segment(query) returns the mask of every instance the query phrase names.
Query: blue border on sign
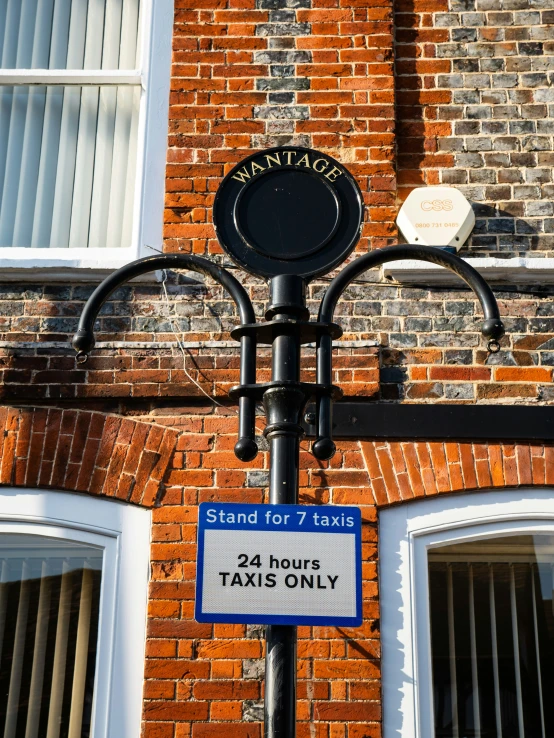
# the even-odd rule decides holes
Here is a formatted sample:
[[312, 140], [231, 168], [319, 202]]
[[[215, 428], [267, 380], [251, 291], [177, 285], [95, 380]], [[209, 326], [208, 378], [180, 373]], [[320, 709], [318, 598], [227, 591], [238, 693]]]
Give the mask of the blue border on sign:
[[[212, 503], [206, 502], [199, 505], [195, 606], [195, 621], [200, 622], [277, 625], [309, 625], [357, 627], [362, 624], [361, 527], [361, 511], [358, 507], [328, 506], [281, 505], [225, 503]], [[210, 613], [202, 611], [203, 571], [204, 567], [204, 533], [207, 529], [216, 530], [248, 530], [280, 532], [297, 532], [344, 533], [355, 534], [356, 595], [356, 616], [351, 617], [271, 615]], [[255, 523], [240, 523], [226, 524], [219, 521], [219, 510], [226, 514], [230, 513], [251, 515], [257, 511], [259, 520]], [[339, 523], [326, 528], [316, 524], [317, 516], [338, 517]], [[286, 527], [282, 524], [270, 524], [269, 517], [288, 515], [292, 518]], [[339, 524], [349, 516], [354, 516], [354, 525], [350, 526]], [[216, 521], [208, 520], [208, 510], [214, 510]]]

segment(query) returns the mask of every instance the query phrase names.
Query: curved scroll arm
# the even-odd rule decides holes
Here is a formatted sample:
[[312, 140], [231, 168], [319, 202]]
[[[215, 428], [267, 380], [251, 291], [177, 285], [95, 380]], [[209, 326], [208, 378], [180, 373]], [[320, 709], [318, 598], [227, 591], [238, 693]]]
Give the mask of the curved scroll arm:
[[[78, 329], [71, 343], [78, 353], [78, 358], [86, 360], [87, 354], [95, 346], [94, 324], [102, 306], [112, 293], [125, 282], [148, 272], [166, 269], [179, 269], [197, 272], [211, 277], [225, 288], [233, 300], [238, 310], [242, 324], [251, 324], [255, 322], [255, 315], [249, 296], [239, 281], [222, 267], [199, 256], [180, 254], [166, 254], [157, 256], [150, 256], [133, 262], [120, 268], [104, 280], [96, 289], [87, 301], [80, 318]], [[255, 399], [244, 396], [239, 399], [239, 438], [235, 446], [235, 452], [238, 458], [248, 462], [256, 456], [258, 450], [255, 440]], [[240, 341], [241, 352], [240, 371], [240, 384], [254, 384], [256, 380], [256, 339], [250, 334], [241, 336]]]
[[[482, 325], [482, 334], [490, 340], [490, 345], [498, 345], [498, 339], [502, 337], [505, 331], [494, 294], [485, 279], [471, 266], [459, 257], [436, 247], [411, 245], [401, 245], [375, 250], [353, 261], [333, 279], [321, 303], [318, 320], [325, 323], [331, 323], [336, 305], [343, 292], [354, 279], [367, 270], [381, 265], [387, 262], [408, 259], [432, 262], [449, 269], [461, 277], [477, 296], [483, 309], [485, 319]], [[312, 450], [317, 459], [330, 459], [335, 451], [335, 445], [332, 440], [331, 400], [330, 396], [321, 396], [317, 402], [317, 438], [313, 445]], [[332, 338], [329, 334], [320, 336], [317, 349], [317, 384], [331, 385], [332, 381]]]

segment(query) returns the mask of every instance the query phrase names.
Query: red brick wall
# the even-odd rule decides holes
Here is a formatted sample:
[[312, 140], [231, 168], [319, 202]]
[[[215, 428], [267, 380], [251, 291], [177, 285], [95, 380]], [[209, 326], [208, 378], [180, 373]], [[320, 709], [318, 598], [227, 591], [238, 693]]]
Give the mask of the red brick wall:
[[[358, 178], [368, 208], [359, 252], [394, 241], [397, 202], [416, 183], [460, 184], [480, 206], [473, 249], [510, 255], [537, 248], [545, 255], [550, 249], [552, 136], [545, 113], [525, 106], [544, 104], [553, 93], [541, 76], [551, 46], [538, 39], [552, 19], [550, 10], [525, 19], [519, 10], [496, 14], [493, 1], [479, 24], [480, 0], [400, 0], [393, 9], [391, 0], [204, 0], [194, 3], [176, 0], [164, 245], [168, 251], [195, 252], [225, 262], [211, 224], [211, 203], [220, 180], [231, 165], [254, 150], [275, 145], [316, 146], [343, 162]], [[0, 365], [4, 403], [42, 405], [41, 409], [5, 411], [0, 483], [69, 489], [111, 496], [152, 507], [154, 517], [144, 712], [145, 738], [259, 737], [264, 642], [259, 627], [197, 625], [192, 619], [197, 503], [206, 500], [262, 502], [267, 490], [267, 455], [245, 466], [233, 457], [237, 418], [224, 393], [238, 378], [238, 347], [224, 343], [237, 318], [221, 289], [170, 274], [168, 304], [158, 282], [121, 287], [105, 307], [98, 322], [98, 347], [87, 364], [76, 366], [69, 341], [91, 287], [76, 283], [44, 285], [35, 274], [28, 284], [0, 285]], [[331, 464], [318, 464], [303, 446], [300, 502], [361, 505], [364, 517], [364, 624], [360, 629], [300, 628], [300, 738], [377, 738], [380, 734], [380, 705], [377, 558], [377, 507], [424, 495], [492, 487], [552, 484], [552, 447], [502, 444], [374, 443], [342, 443]], [[350, 344], [337, 351], [334, 380], [351, 396], [393, 401], [554, 403], [554, 300], [550, 290], [539, 284], [531, 294], [515, 284], [498, 295], [508, 330], [500, 355], [487, 356], [479, 332], [480, 310], [468, 292], [382, 284], [377, 273], [352, 286], [336, 311]], [[241, 275], [260, 316], [268, 299], [265, 283]], [[314, 316], [327, 279], [309, 286], [309, 306]], [[462, 75], [486, 74], [491, 84], [474, 103], [476, 84]], [[268, 379], [269, 353], [260, 350], [258, 381]], [[190, 380], [190, 375], [226, 406], [217, 409]], [[307, 350], [303, 378], [313, 381], [314, 356]], [[175, 348], [174, 326], [188, 343], [184, 358]], [[490, 121], [472, 108], [491, 105]], [[503, 108], [503, 96], [517, 108], [516, 115]], [[518, 79], [494, 76], [493, 65]]]
[[[193, 614], [197, 504], [204, 501], [264, 502], [268, 457], [266, 453], [245, 466], [232, 457], [237, 422], [224, 416], [210, 416], [201, 423], [195, 418], [179, 442], [173, 471], [168, 476], [164, 506], [154, 511], [153, 580], [151, 592], [145, 711], [147, 736], [212, 736], [259, 736], [263, 691], [263, 629], [257, 626], [195, 624]], [[364, 610], [367, 620], [361, 628], [347, 632], [329, 628], [299, 628], [299, 737], [341, 735], [345, 723], [349, 721], [351, 736], [378, 735], [380, 715], [379, 696], [376, 584], [375, 509], [371, 506], [364, 509]], [[308, 503], [344, 502], [343, 495], [368, 481], [358, 443], [343, 444], [331, 470], [313, 469], [312, 457], [302, 451], [301, 500]], [[186, 468], [189, 457], [201, 471], [189, 472]]]
[[[358, 177], [368, 208], [360, 252], [393, 241], [398, 201], [416, 184], [445, 182], [461, 187], [476, 204], [478, 221], [471, 248], [477, 253], [548, 255], [552, 246], [554, 223], [550, 67], [552, 10], [529, 9], [525, 0], [516, 9], [502, 10], [497, 0], [399, 0], [393, 8], [391, 0], [370, 3], [359, 0], [204, 0], [196, 4], [176, 2], [165, 222], [165, 249], [199, 253], [224, 261], [211, 224], [211, 203], [224, 171], [254, 149], [281, 144], [316, 146], [337, 157]], [[77, 405], [128, 413], [148, 412], [182, 398], [203, 398], [187, 374], [220, 399], [237, 379], [238, 347], [231, 342], [217, 349], [206, 342], [227, 340], [237, 318], [222, 289], [170, 274], [167, 304], [159, 283], [126, 285], [116, 292], [100, 314], [96, 349], [88, 364], [76, 366], [69, 341], [91, 287], [77, 283], [42, 284], [38, 275], [31, 273], [27, 284], [0, 284], [0, 392], [4, 402]], [[488, 357], [479, 330], [480, 309], [470, 293], [453, 289], [416, 289], [384, 284], [376, 273], [349, 288], [336, 313], [348, 339], [358, 344], [340, 350], [339, 380], [347, 395], [387, 401], [553, 403], [554, 300], [551, 287], [510, 285], [499, 295], [508, 330], [500, 355]], [[266, 284], [241, 275], [251, 294], [257, 314], [262, 316], [267, 298]], [[314, 316], [328, 278], [310, 286], [309, 305]], [[189, 346], [184, 359], [175, 347], [174, 326]], [[268, 368], [267, 354], [260, 355], [261, 378]], [[308, 376], [314, 361], [306, 359]]]
[[[166, 424], [180, 426], [180, 433], [166, 427], [95, 412], [37, 408], [21, 410], [0, 407], [0, 431], [5, 439], [0, 447], [0, 485], [75, 490], [151, 507], [153, 518], [144, 697], [144, 736], [159, 738], [180, 738], [184, 736], [260, 736], [260, 702], [263, 694], [263, 629], [258, 626], [196, 624], [193, 619], [197, 506], [204, 500], [262, 502], [267, 482], [267, 453], [247, 465], [238, 462], [232, 452], [237, 430], [236, 418], [225, 415], [165, 417]], [[338, 735], [347, 721], [352, 736], [378, 735], [380, 718], [376, 586], [375, 506], [361, 503], [364, 516], [364, 625], [348, 634], [331, 628], [300, 628], [299, 701], [300, 737]], [[343, 444], [332, 464], [314, 465], [306, 449], [302, 451], [301, 502], [346, 504], [353, 489], [367, 484], [368, 478], [358, 443]]]
[[[24, 412], [0, 407], [0, 428], [4, 436], [0, 459], [0, 484], [33, 487], [72, 488], [70, 480], [89, 478], [94, 481], [76, 489], [154, 507], [151, 550], [152, 572], [149, 597], [144, 702], [144, 737], [149, 738], [225, 738], [260, 738], [263, 691], [263, 629], [258, 626], [196, 624], [193, 618], [197, 506], [202, 501], [264, 502], [267, 482], [267, 453], [247, 465], [238, 463], [231, 452], [236, 433], [236, 419], [225, 414], [166, 417], [168, 424], [180, 424], [180, 435], [164, 427], [96, 413], [38, 409]], [[537, 444], [406, 442], [342, 442], [332, 463], [315, 463], [304, 445], [301, 457], [301, 502], [359, 505], [363, 516], [363, 572], [364, 624], [359, 628], [299, 627], [299, 738], [379, 738], [381, 732], [379, 611], [378, 590], [377, 512], [380, 507], [433, 494], [491, 488], [554, 485], [554, 447]], [[117, 486], [117, 468], [135, 470], [138, 488], [144, 489], [143, 497]]]
[[162, 483], [173, 455], [178, 432], [170, 428], [97, 412], [54, 408], [19, 408], [0, 407], [0, 431], [2, 438], [0, 449], [0, 485], [34, 488], [66, 490], [104, 496], [147, 507], [153, 507], [164, 488]]
[[[145, 735], [160, 738], [245, 736], [259, 738], [263, 693], [263, 629], [255, 626], [198, 624], [193, 621], [197, 504], [203, 501], [264, 502], [268, 459], [266, 454], [247, 465], [237, 463], [231, 453], [236, 431], [236, 420], [216, 415], [203, 418], [190, 417], [179, 440], [173, 470], [169, 472], [163, 505], [154, 511], [153, 575], [149, 615], [145, 694]], [[491, 488], [554, 484], [554, 447], [539, 444], [368, 442], [342, 442], [332, 463], [316, 464], [304, 445], [301, 457], [301, 502], [359, 505], [363, 520], [363, 570], [364, 624], [359, 628], [299, 627], [299, 668], [298, 736], [304, 738], [381, 738], [381, 705], [377, 530], [378, 507], [432, 494]]]
[[[279, 144], [317, 146], [342, 161], [358, 178], [368, 210], [359, 252], [394, 241], [397, 203], [415, 184], [451, 183], [462, 188], [476, 204], [478, 221], [471, 248], [482, 255], [550, 254], [554, 224], [552, 169], [552, 123], [547, 102], [552, 96], [545, 70], [553, 63], [547, 39], [553, 11], [520, 9], [500, 12], [492, 0], [483, 11], [479, 2], [402, 0], [393, 9], [390, 0], [370, 4], [354, 0], [204, 0], [199, 4], [176, 2], [165, 222], [165, 249], [199, 253], [227, 263], [215, 239], [211, 219], [212, 198], [223, 175], [232, 164], [255, 149]], [[238, 321], [222, 289], [173, 274], [169, 276], [168, 303], [158, 282], [123, 286], [100, 313], [97, 348], [87, 364], [76, 366], [69, 341], [92, 287], [76, 283], [45, 285], [36, 277], [27, 284], [0, 284], [0, 392], [4, 402], [78, 405], [127, 413], [146, 413], [182, 398], [204, 398], [191, 376], [210, 394], [223, 398], [238, 378], [238, 348], [227, 335]], [[336, 377], [347, 395], [383, 401], [553, 403], [554, 301], [551, 287], [510, 285], [498, 295], [508, 331], [501, 354], [489, 357], [479, 332], [480, 308], [469, 292], [442, 288], [426, 289], [384, 284], [375, 272], [349, 288], [336, 312], [347, 339], [357, 343], [340, 349]], [[268, 291], [262, 282], [241, 274], [259, 316], [263, 314]], [[313, 317], [328, 279], [310, 285], [308, 302]], [[174, 328], [188, 344], [185, 358], [176, 350]], [[260, 380], [267, 376], [268, 354], [260, 352]], [[313, 357], [305, 358], [306, 377], [313, 377]], [[227, 342], [216, 349], [209, 341]]]
[[415, 184], [444, 184], [457, 186], [474, 204], [477, 222], [467, 250], [477, 256], [553, 255], [554, 239], [552, 165], [554, 161], [554, 126], [552, 106], [553, 97], [549, 75], [553, 67], [551, 40], [553, 36], [554, 14], [551, 3], [537, 5], [527, 0], [515, 3], [449, 0], [399, 0], [395, 4], [395, 41], [398, 136], [398, 176], [400, 197], [404, 198]]
[[167, 178], [166, 250], [208, 254], [221, 254], [211, 223], [211, 206], [215, 191], [226, 169], [254, 150], [278, 145], [302, 145], [322, 149], [347, 164], [361, 185], [368, 208], [366, 226], [358, 249], [367, 251], [369, 238], [375, 247], [383, 244], [395, 232], [393, 222], [395, 217], [393, 36], [391, 0], [376, 0], [369, 5], [355, 0], [332, 2], [328, 0], [203, 0], [197, 5], [177, 0], [176, 5]]

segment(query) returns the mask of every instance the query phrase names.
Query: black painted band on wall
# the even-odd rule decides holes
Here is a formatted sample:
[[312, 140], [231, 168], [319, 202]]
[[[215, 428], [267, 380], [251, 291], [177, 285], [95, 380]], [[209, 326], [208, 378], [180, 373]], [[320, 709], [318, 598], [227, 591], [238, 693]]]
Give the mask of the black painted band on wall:
[[[338, 439], [450, 439], [527, 440], [554, 441], [554, 406], [543, 406], [535, 407], [516, 405], [428, 405], [404, 404], [400, 405], [357, 401], [357, 402], [335, 402], [333, 409], [333, 436]], [[304, 423], [308, 437], [315, 437], [315, 425]], [[306, 415], [314, 414], [314, 407], [310, 406]]]

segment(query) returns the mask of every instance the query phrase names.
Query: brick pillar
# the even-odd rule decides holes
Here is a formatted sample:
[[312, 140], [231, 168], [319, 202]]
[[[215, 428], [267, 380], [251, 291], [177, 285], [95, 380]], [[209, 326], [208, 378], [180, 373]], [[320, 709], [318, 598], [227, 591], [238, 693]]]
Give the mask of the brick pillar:
[[337, 158], [357, 176], [369, 207], [361, 250], [386, 244], [394, 234], [395, 172], [392, 0], [377, 0], [371, 4], [352, 0], [204, 0], [193, 8], [182, 0], [177, 0], [171, 101], [165, 238], [167, 250], [200, 253], [220, 253], [211, 224], [211, 206], [215, 190], [228, 166], [257, 149], [282, 145], [313, 146]]

